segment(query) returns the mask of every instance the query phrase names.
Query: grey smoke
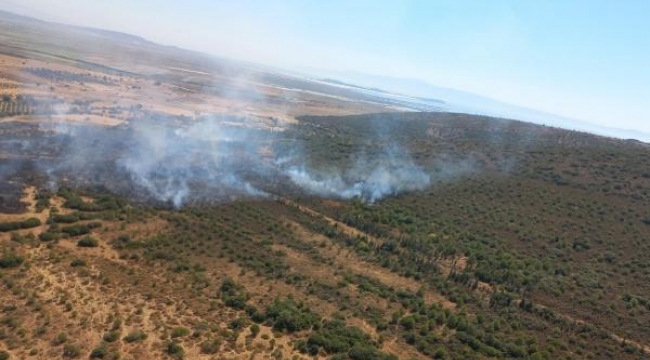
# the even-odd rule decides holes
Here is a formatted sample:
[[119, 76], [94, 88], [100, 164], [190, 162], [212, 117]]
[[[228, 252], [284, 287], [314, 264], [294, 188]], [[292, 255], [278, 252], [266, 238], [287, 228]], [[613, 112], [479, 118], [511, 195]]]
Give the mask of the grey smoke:
[[[441, 154], [431, 161], [416, 163], [409, 151], [388, 132], [376, 138], [367, 137], [371, 148], [362, 146], [348, 156], [346, 161], [315, 165], [305, 146], [310, 143], [282, 148], [273, 146], [293, 137], [290, 128], [283, 132], [274, 132], [250, 122], [232, 117], [213, 116], [182, 120], [153, 114], [149, 117], [120, 126], [110, 127], [64, 122], [50, 122], [39, 125], [40, 136], [3, 142], [4, 146], [33, 154], [35, 167], [48, 179], [44, 184], [54, 190], [61, 186], [98, 187], [139, 200], [153, 200], [176, 207], [204, 201], [229, 201], [244, 197], [293, 196], [295, 192], [329, 198], [346, 199], [357, 198], [369, 203], [374, 203], [388, 197], [408, 192], [425, 190], [437, 182], [451, 179], [474, 170], [474, 164], [467, 159], [449, 158]], [[0, 166], [0, 172], [6, 174], [15, 173], [16, 166]]]
[[134, 124], [133, 129], [135, 140], [130, 148], [120, 154], [117, 164], [129, 174], [131, 179], [158, 200], [172, 203], [176, 207], [180, 207], [191, 194], [192, 184], [203, 184], [213, 191], [223, 195], [227, 192], [251, 196], [265, 196], [264, 192], [242, 178], [241, 173], [249, 168], [243, 165], [251, 165], [256, 162], [253, 156], [257, 150], [257, 144], [251, 139], [253, 136], [248, 129], [234, 129], [222, 126], [219, 119], [209, 118], [186, 127], [172, 128], [148, 124]]
[[415, 164], [410, 156], [399, 146], [392, 144], [384, 149], [382, 153], [374, 159], [369, 159], [365, 156], [359, 156], [354, 166], [349, 169], [337, 170], [324, 173], [308, 169], [305, 165], [293, 166], [286, 169], [286, 173], [293, 182], [302, 188], [317, 195], [325, 197], [335, 197], [344, 199], [357, 198], [373, 203], [385, 197], [405, 192], [425, 189], [431, 182], [431, 176], [424, 171], [421, 167]]
[[[348, 165], [332, 164], [326, 168], [309, 166], [308, 152], [292, 149], [291, 154], [281, 153], [273, 147], [285, 134], [274, 132], [254, 120], [237, 118], [232, 116], [200, 116], [194, 119], [158, 114], [144, 110], [127, 124], [109, 127], [64, 121], [50, 121], [39, 125], [45, 139], [12, 144], [17, 147], [35, 149], [47, 144], [51, 157], [39, 159], [35, 165], [48, 179], [48, 186], [54, 189], [63, 185], [87, 187], [100, 187], [129, 196], [149, 199], [179, 207], [189, 203], [213, 199], [226, 201], [241, 197], [265, 197], [275, 194], [284, 195], [283, 190], [292, 185], [304, 193], [318, 196], [345, 199], [358, 198], [370, 203], [405, 192], [423, 190], [442, 174], [416, 163], [404, 147], [390, 140], [395, 126], [377, 123], [376, 136], [384, 145], [369, 156], [362, 151], [352, 155]], [[266, 102], [264, 93], [256, 88], [257, 79], [243, 74], [231, 86], [221, 89], [220, 97], [254, 101], [262, 104]], [[71, 107], [62, 99], [54, 103], [55, 119], [64, 119]], [[440, 168], [447, 170], [454, 165], [445, 164]], [[0, 169], [0, 173], [8, 173], [14, 169]], [[151, 95], [163, 99], [164, 93]]]
[[302, 151], [295, 151], [290, 157], [281, 157], [275, 153], [270, 160], [259, 154], [262, 146], [277, 140], [277, 133], [251, 127], [245, 122], [235, 124], [220, 117], [207, 117], [178, 126], [158, 123], [155, 119], [135, 122], [123, 129], [112, 131], [103, 127], [74, 125], [66, 123], [43, 124], [42, 130], [53, 131], [65, 138], [63, 151], [54, 163], [46, 163], [41, 167], [52, 183], [59, 183], [64, 176], [76, 176], [80, 184], [93, 185], [98, 182], [106, 188], [120, 191], [112, 180], [99, 178], [92, 173], [112, 162], [114, 171], [126, 174], [130, 182], [153, 199], [180, 207], [191, 199], [203, 196], [207, 198], [230, 199], [234, 196], [263, 197], [270, 195], [263, 187], [269, 183], [288, 180], [307, 194], [344, 199], [358, 198], [371, 203], [396, 194], [425, 189], [432, 181], [431, 175], [422, 167], [416, 164], [408, 153], [396, 144], [387, 145], [379, 152], [370, 157], [362, 153], [356, 155], [350, 168], [311, 169]]
[[[393, 140], [392, 130], [383, 131], [375, 140], [372, 149], [361, 147], [344, 162], [331, 163], [324, 166], [314, 165], [303, 146], [296, 146], [284, 151], [272, 146], [280, 142], [292, 131], [274, 132], [250, 122], [232, 117], [209, 116], [177, 122], [152, 114], [149, 118], [133, 121], [127, 125], [107, 127], [59, 122], [40, 125], [40, 131], [57, 134], [52, 139], [35, 142], [49, 142], [59, 151], [51, 160], [38, 162], [41, 172], [48, 177], [51, 189], [66, 184], [74, 186], [99, 186], [114, 192], [144, 200], [152, 199], [178, 208], [186, 204], [212, 200], [227, 201], [244, 197], [266, 197], [274, 195], [286, 196], [285, 189], [297, 189], [303, 193], [327, 198], [348, 199], [357, 198], [369, 203], [374, 203], [388, 197], [412, 191], [421, 191], [440, 181], [446, 181], [472, 171], [475, 167], [471, 160], [437, 156], [434, 162], [416, 163], [406, 147]], [[21, 142], [20, 147], [31, 146]]]
[[140, 126], [136, 126], [133, 130], [136, 136], [140, 141], [120, 156], [116, 162], [130, 174], [132, 180], [160, 201], [171, 201], [176, 207], [180, 206], [189, 192], [187, 181], [188, 174], [183, 167], [179, 169], [168, 167], [178, 160], [169, 156], [179, 151], [174, 141], [170, 137], [174, 135], [162, 127], [151, 126], [144, 129]]

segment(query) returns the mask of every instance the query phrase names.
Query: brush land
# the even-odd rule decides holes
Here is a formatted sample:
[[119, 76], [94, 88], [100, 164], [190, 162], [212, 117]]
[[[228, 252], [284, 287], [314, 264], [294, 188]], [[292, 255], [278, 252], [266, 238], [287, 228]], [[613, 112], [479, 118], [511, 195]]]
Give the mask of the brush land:
[[[151, 43], [127, 35], [67, 27], [1, 13], [0, 18], [0, 177], [0, 359], [396, 359], [644, 359], [650, 357], [650, 154], [648, 145], [507, 120], [459, 114], [393, 112], [400, 106], [359, 92]], [[228, 129], [253, 129], [257, 146], [232, 152], [242, 159], [255, 157], [259, 166], [271, 168], [278, 157], [300, 148], [309, 169], [350, 169], [358, 159], [357, 154], [381, 157], [387, 147], [398, 146], [432, 179], [425, 188], [394, 193], [371, 204], [358, 197], [317, 196], [281, 173], [266, 175], [242, 168], [243, 176], [267, 195], [210, 197], [218, 191], [194, 182], [189, 187], [196, 195], [179, 208], [150, 197], [114, 164], [116, 155], [135, 143], [133, 124], [152, 122], [167, 129], [182, 129], [207, 116], [217, 116]], [[66, 149], [72, 138], [49, 125], [62, 123], [87, 130], [83, 169], [60, 167], [55, 172], [57, 185], [44, 169], [71, 160]], [[169, 161], [183, 162], [189, 155], [175, 153]]]

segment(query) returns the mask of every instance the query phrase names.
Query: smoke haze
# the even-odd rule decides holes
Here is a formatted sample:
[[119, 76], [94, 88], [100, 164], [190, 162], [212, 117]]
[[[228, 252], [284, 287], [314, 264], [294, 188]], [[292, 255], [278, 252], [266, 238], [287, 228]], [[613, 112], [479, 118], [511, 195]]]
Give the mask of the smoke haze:
[[[346, 162], [333, 162], [325, 166], [315, 165], [302, 144], [283, 149], [274, 144], [296, 137], [297, 131], [290, 125], [282, 131], [271, 131], [253, 126], [245, 120], [222, 116], [207, 116], [178, 125], [167, 123], [153, 115], [149, 118], [115, 127], [73, 124], [65, 122], [43, 123], [38, 126], [39, 135], [28, 140], [13, 140], [12, 145], [3, 142], [3, 146], [20, 146], [24, 154], [49, 154], [33, 160], [35, 167], [46, 179], [45, 186], [55, 190], [61, 186], [98, 187], [138, 200], [164, 203], [177, 208], [189, 203], [212, 201], [230, 201], [243, 197], [289, 196], [293, 193], [340, 199], [358, 198], [370, 204], [405, 192], [424, 190], [434, 182], [447, 179], [471, 170], [466, 164], [438, 163], [428, 166], [417, 164], [405, 148], [395, 142], [380, 146], [369, 155], [363, 150], [356, 150]], [[20, 166], [2, 168], [3, 180], [8, 179]], [[382, 139], [391, 137], [387, 134]]]
[[427, 187], [431, 181], [430, 175], [426, 173], [423, 169], [415, 164], [409, 155], [396, 145], [389, 145], [376, 158], [370, 159], [362, 155], [357, 157], [354, 166], [348, 169], [339, 169], [327, 173], [323, 173], [309, 169], [303, 165], [289, 167], [286, 172], [291, 180], [300, 187], [314, 194], [325, 197], [334, 197], [346, 199], [359, 198], [371, 203], [379, 200], [387, 196], [394, 195], [407, 191], [421, 190]]

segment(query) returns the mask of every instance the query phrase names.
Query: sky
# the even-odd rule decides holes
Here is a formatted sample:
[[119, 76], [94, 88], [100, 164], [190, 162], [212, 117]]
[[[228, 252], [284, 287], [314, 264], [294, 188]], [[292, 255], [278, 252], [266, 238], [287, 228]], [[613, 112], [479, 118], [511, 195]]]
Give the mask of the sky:
[[612, 127], [650, 132], [650, 1], [642, 0], [547, 0], [543, 1], [471, 0], [405, 0], [401, 1], [287, 0], [111, 0], [3, 0], [0, 9], [18, 12], [42, 19], [127, 32], [161, 43], [291, 69], [321, 69], [325, 71], [355, 72], [421, 80], [439, 86], [471, 92], [504, 102]]

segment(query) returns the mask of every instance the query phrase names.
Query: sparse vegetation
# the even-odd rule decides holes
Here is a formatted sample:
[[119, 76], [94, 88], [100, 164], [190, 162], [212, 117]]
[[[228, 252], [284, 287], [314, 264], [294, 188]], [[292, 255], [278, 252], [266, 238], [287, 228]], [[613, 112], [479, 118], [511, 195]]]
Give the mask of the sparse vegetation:
[[62, 354], [64, 358], [78, 358], [81, 354], [81, 347], [75, 344], [65, 344], [63, 348], [63, 354]]
[[86, 261], [82, 259], [76, 258], [78, 259], [74, 259], [70, 264], [71, 267], [81, 267], [86, 266]]
[[23, 229], [27, 229], [37, 227], [41, 225], [41, 221], [36, 218], [30, 218], [24, 221], [14, 222], [8, 222], [0, 223], [0, 232], [9, 232], [18, 230]]
[[[380, 121], [400, 144], [436, 179], [451, 176], [454, 181], [441, 181], [422, 191], [395, 195], [370, 205], [360, 200], [318, 199], [283, 184], [262, 184], [279, 198], [243, 199], [225, 203], [199, 203], [171, 211], [166, 204], [129, 202], [100, 188], [82, 190], [63, 188], [56, 194], [37, 193], [47, 225], [30, 221], [34, 236], [20, 222], [7, 222], [6, 247], [0, 259], [1, 285], [0, 342], [14, 345], [21, 357], [44, 356], [43, 347], [67, 357], [116, 358], [120, 348], [124, 357], [153, 349], [158, 355], [179, 358], [200, 352], [209, 356], [229, 352], [269, 356], [326, 357], [334, 359], [407, 359], [414, 357], [441, 359], [503, 358], [536, 359], [593, 358], [636, 359], [646, 355], [641, 348], [650, 318], [650, 297], [643, 281], [650, 273], [647, 241], [650, 212], [645, 205], [650, 189], [648, 148], [577, 133], [491, 119], [450, 114], [391, 114], [371, 116], [307, 118], [282, 133], [283, 140], [268, 146], [278, 154], [291, 145], [304, 147], [313, 166], [347, 166], [357, 152], [378, 153], [388, 140], [367, 133]], [[471, 172], [449, 175], [447, 164], [471, 163]], [[96, 343], [81, 343], [85, 331], [93, 334]], [[29, 355], [26, 344], [39, 344], [39, 354]]]
[[265, 318], [272, 324], [273, 329], [280, 331], [293, 332], [310, 329], [320, 322], [320, 317], [309, 310], [308, 307], [301, 303], [297, 302], [291, 298], [284, 299], [276, 299], [266, 310]]
[[78, 241], [77, 244], [80, 247], [95, 247], [99, 246], [98, 240], [92, 237], [88, 236], [86, 236]]
[[120, 332], [116, 330], [112, 330], [104, 334], [103, 339], [105, 342], [110, 343], [116, 342], [120, 337]]
[[190, 334], [190, 330], [186, 328], [182, 327], [174, 327], [176, 328], [172, 329], [171, 336], [173, 338], [178, 338], [187, 336]]
[[12, 251], [6, 251], [6, 249], [3, 253], [2, 257], [0, 257], [0, 269], [4, 269], [17, 267], [19, 266], [24, 262], [24, 258], [21, 256]]
[[210, 339], [205, 341], [200, 345], [201, 352], [204, 354], [215, 354], [219, 353], [220, 350], [222, 345], [221, 341], [214, 339]]
[[142, 341], [146, 339], [147, 337], [146, 333], [140, 330], [134, 330], [124, 337], [124, 341], [128, 343], [132, 343]]
[[90, 354], [90, 359], [103, 359], [107, 356], [109, 351], [107, 345], [103, 343], [97, 347], [92, 350]]
[[184, 356], [185, 351], [181, 344], [177, 343], [179, 342], [172, 341], [167, 344], [166, 351], [167, 355], [168, 355], [175, 359], [182, 359]]
[[65, 233], [71, 236], [77, 236], [86, 234], [90, 233], [91, 229], [88, 226], [84, 225], [71, 225], [73, 226], [69, 226], [63, 227], [61, 228], [61, 232]]
[[225, 305], [237, 309], [242, 310], [246, 307], [246, 303], [248, 299], [248, 294], [244, 291], [242, 287], [238, 285], [230, 278], [227, 278], [223, 280], [220, 290], [222, 299]]
[[323, 327], [316, 331], [305, 341], [298, 344], [298, 348], [302, 351], [311, 355], [317, 355], [322, 352], [326, 354], [338, 356], [338, 358], [345, 358], [357, 360], [362, 360], [379, 359], [384, 360], [397, 359], [394, 355], [385, 354], [378, 350], [375, 343], [371, 341], [370, 337], [361, 330], [355, 327], [346, 326], [342, 321], [338, 320], [326, 322]]

